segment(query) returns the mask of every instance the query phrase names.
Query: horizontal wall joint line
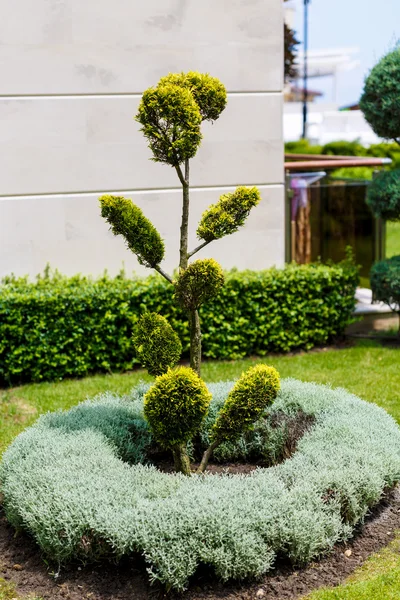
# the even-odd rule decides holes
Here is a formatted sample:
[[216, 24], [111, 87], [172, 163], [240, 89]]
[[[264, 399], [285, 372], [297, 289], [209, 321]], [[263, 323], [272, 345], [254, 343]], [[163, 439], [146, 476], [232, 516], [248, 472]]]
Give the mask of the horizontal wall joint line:
[[[120, 189], [81, 191], [49, 192], [29, 194], [14, 194], [0, 195], [0, 201], [24, 199], [50, 198], [77, 197], [97, 195], [108, 194], [144, 195], [157, 194], [165, 194], [173, 192], [182, 192], [182, 187], [170, 187], [172, 188]], [[214, 186], [195, 186], [191, 187], [191, 192], [210, 191], [223, 191], [235, 188], [240, 185], [249, 186], [256, 186], [262, 188], [269, 188], [284, 187], [284, 182], [274, 182], [272, 183], [251, 183], [229, 184]]]

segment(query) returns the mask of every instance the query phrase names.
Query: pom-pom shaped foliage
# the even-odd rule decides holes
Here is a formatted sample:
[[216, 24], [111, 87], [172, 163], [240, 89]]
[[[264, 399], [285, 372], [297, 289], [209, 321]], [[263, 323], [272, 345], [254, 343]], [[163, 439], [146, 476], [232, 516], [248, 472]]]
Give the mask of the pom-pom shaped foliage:
[[125, 238], [128, 248], [137, 256], [139, 263], [147, 267], [156, 267], [163, 260], [165, 248], [164, 243], [160, 235], [156, 229], [148, 219], [144, 215], [140, 208], [135, 205], [131, 200], [123, 197], [108, 195], [104, 195], [100, 198], [101, 214], [108, 222], [114, 235], [121, 235]]
[[165, 318], [157, 313], [145, 313], [140, 317], [133, 335], [133, 341], [137, 355], [143, 367], [147, 369], [149, 374], [157, 376], [166, 373], [168, 369], [174, 367], [180, 359], [182, 347], [179, 337]]
[[203, 420], [207, 413], [211, 399], [211, 395], [202, 379], [190, 367], [178, 367], [157, 378], [155, 383], [146, 394], [144, 400], [144, 415], [149, 424], [155, 440], [165, 448], [173, 448], [186, 443], [198, 431]]
[[147, 139], [155, 161], [165, 163], [175, 167], [187, 160], [194, 157], [201, 142], [202, 136], [200, 129], [202, 119], [200, 110], [190, 90], [184, 87], [169, 83], [146, 90], [143, 94], [136, 119], [142, 126], [141, 130]]
[[221, 267], [218, 262], [213, 259], [200, 259], [190, 264], [186, 270], [180, 273], [175, 283], [175, 296], [182, 307], [191, 310], [196, 310], [205, 302], [218, 294], [224, 283], [224, 275]]
[[376, 177], [368, 187], [367, 198], [367, 202], [375, 216], [380, 217], [386, 220], [400, 220], [400, 170], [392, 171], [383, 171]]
[[390, 306], [392, 310], [400, 312], [398, 308], [400, 304], [400, 256], [394, 256], [392, 258], [376, 262], [371, 269], [371, 286], [374, 300], [382, 302]]
[[280, 380], [279, 373], [272, 367], [265, 365], [258, 365], [251, 368], [241, 376], [229, 394], [227, 399], [217, 418], [212, 431], [212, 438], [217, 442], [230, 440], [234, 441], [247, 430], [251, 429], [256, 421], [270, 404], [274, 401], [280, 388]]
[[203, 214], [197, 230], [197, 237], [208, 242], [236, 232], [245, 222], [252, 208], [260, 202], [260, 191], [255, 187], [251, 188], [245, 187], [238, 187], [235, 192], [222, 195], [217, 203], [209, 207]]
[[199, 108], [203, 120], [207, 120], [214, 121], [218, 119], [221, 113], [225, 109], [227, 102], [227, 94], [225, 86], [217, 79], [207, 74], [203, 74], [196, 72], [189, 72], [187, 73], [172, 73], [160, 79], [159, 86], [171, 84], [180, 86], [190, 90]]
[[363, 112], [366, 119], [376, 134], [380, 137], [400, 141], [400, 46], [380, 60], [371, 71], [366, 80], [363, 93], [360, 102], [360, 107]]

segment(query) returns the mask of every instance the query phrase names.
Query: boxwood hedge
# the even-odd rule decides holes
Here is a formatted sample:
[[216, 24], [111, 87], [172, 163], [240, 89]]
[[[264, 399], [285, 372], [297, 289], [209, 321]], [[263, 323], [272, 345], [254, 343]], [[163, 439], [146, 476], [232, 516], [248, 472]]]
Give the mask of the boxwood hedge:
[[[84, 376], [90, 373], [130, 369], [135, 362], [132, 333], [134, 323], [145, 310], [162, 314], [177, 332], [183, 343], [184, 354], [188, 355], [189, 339], [186, 317], [173, 298], [173, 288], [159, 276], [128, 279], [122, 274], [114, 278], [106, 276], [96, 279], [79, 276], [68, 278], [57, 274], [40, 278], [35, 282], [11, 278], [0, 285], [0, 385]], [[291, 265], [282, 270], [274, 269], [257, 272], [229, 272], [226, 277], [226, 283], [218, 295], [201, 308], [204, 357], [220, 359], [236, 359], [249, 355], [264, 355], [268, 352], [286, 352], [296, 348], [309, 349], [316, 345], [323, 344], [342, 333], [352, 317], [355, 289], [358, 282], [358, 271], [349, 261], [330, 266], [320, 264], [303, 266]]]
[[[83, 404], [69, 411], [46, 415], [18, 437], [5, 453], [0, 468], [0, 486], [6, 516], [13, 526], [27, 530], [48, 556], [60, 564], [74, 558], [90, 561], [105, 558], [113, 560], [138, 552], [146, 559], [151, 580], [158, 579], [169, 588], [184, 589], [200, 564], [209, 565], [220, 579], [256, 577], [270, 570], [277, 556], [286, 557], [295, 564], [303, 564], [328, 551], [337, 541], [347, 539], [371, 506], [379, 501], [384, 491], [400, 480], [400, 428], [385, 411], [342, 390], [285, 379], [272, 410], [293, 414], [299, 411], [314, 417], [314, 424], [301, 439], [293, 456], [277, 466], [257, 469], [248, 475], [212, 475], [188, 477], [160, 472], [155, 467], [137, 463], [145, 457], [146, 437], [142, 411], [144, 386], [135, 389], [130, 398], [119, 398], [109, 394]], [[220, 383], [209, 387], [214, 396], [208, 422], [209, 428], [233, 383]]]

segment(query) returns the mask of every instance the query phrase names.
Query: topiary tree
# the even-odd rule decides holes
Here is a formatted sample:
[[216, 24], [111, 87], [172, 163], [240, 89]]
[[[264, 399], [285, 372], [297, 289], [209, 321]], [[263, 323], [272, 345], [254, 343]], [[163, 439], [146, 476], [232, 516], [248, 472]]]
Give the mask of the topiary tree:
[[[186, 446], [191, 437], [197, 432], [208, 409], [210, 396], [205, 385], [200, 379], [201, 359], [201, 334], [199, 310], [202, 305], [217, 294], [224, 283], [224, 275], [220, 265], [214, 259], [200, 259], [189, 264], [189, 260], [199, 251], [213, 241], [236, 232], [245, 222], [252, 208], [260, 202], [260, 194], [257, 188], [239, 187], [232, 193], [222, 195], [217, 203], [209, 207], [202, 216], [196, 232], [200, 244], [192, 250], [188, 250], [188, 231], [190, 200], [190, 159], [195, 156], [202, 140], [201, 123], [205, 120], [216, 121], [225, 108], [227, 100], [225, 87], [219, 80], [207, 74], [190, 72], [167, 75], [160, 80], [157, 86], [144, 91], [136, 118], [152, 152], [154, 161], [166, 164], [175, 170], [182, 186], [182, 214], [180, 230], [180, 258], [176, 278], [171, 276], [160, 267], [165, 251], [163, 240], [152, 224], [132, 201], [123, 197], [106, 195], [100, 198], [101, 214], [106, 219], [115, 235], [122, 235], [128, 247], [137, 257], [141, 265], [154, 269], [174, 286], [175, 298], [188, 315], [190, 336], [190, 368], [171, 369], [179, 359], [181, 348], [176, 336], [164, 318], [153, 313], [143, 315], [137, 325], [133, 338], [138, 358], [151, 374], [158, 376], [155, 383], [145, 397], [145, 414], [156, 440], [164, 447], [172, 450], [176, 469], [190, 475], [190, 466]], [[200, 472], [204, 471], [214, 448], [223, 441], [231, 438], [248, 428], [276, 395], [279, 385], [279, 378], [273, 368], [257, 367], [239, 380], [221, 413], [213, 441], [202, 462]]]
[[[376, 262], [371, 269], [371, 286], [373, 293], [373, 299], [377, 301], [383, 302], [389, 306], [393, 311], [398, 313], [400, 320], [400, 256], [394, 256], [392, 258]], [[397, 334], [400, 336], [400, 326]]]
[[[400, 145], [400, 47], [397, 48], [383, 57], [371, 71], [365, 82], [364, 90], [360, 102], [360, 107], [367, 121], [378, 136], [387, 139], [391, 139]], [[400, 220], [400, 169], [389, 172], [384, 172], [378, 175], [369, 186], [367, 197], [367, 202], [376, 216], [388, 220]], [[394, 257], [385, 261], [380, 262], [373, 266], [371, 273], [371, 286], [374, 300], [386, 303], [394, 310], [398, 310], [399, 294], [399, 275], [400, 257]]]
[[[188, 232], [190, 197], [190, 159], [194, 157], [202, 141], [201, 124], [204, 120], [216, 121], [226, 106], [227, 100], [226, 89], [220, 81], [207, 74], [191, 72], [170, 74], [160, 79], [158, 86], [147, 89], [143, 94], [136, 118], [152, 152], [154, 161], [166, 164], [175, 169], [182, 187], [182, 214], [180, 232], [180, 257], [177, 276], [175, 280], [160, 267], [165, 251], [163, 240], [152, 224], [130, 199], [107, 195], [100, 197], [101, 214], [106, 219], [115, 235], [122, 235], [129, 249], [135, 254], [142, 265], [153, 268], [175, 287], [175, 297], [188, 314], [190, 337], [190, 365], [200, 376], [201, 360], [201, 334], [199, 309], [202, 304], [216, 295], [223, 284], [223, 273], [221, 267], [212, 259], [198, 260], [189, 265], [189, 259], [211, 242], [236, 232], [245, 222], [252, 208], [260, 202], [260, 195], [257, 188], [240, 187], [233, 193], [225, 194], [203, 214], [196, 233], [201, 244], [192, 250], [188, 251]], [[156, 352], [157, 345], [146, 344], [146, 364], [156, 364], [159, 357], [149, 358], [149, 353]], [[136, 335], [135, 340], [142, 344]]]

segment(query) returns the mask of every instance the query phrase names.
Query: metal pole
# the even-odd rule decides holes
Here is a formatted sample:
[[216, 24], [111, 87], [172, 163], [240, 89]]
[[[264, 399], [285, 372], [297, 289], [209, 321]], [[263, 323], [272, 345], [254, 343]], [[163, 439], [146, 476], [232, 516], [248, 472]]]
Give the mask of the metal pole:
[[308, 109], [307, 105], [308, 101], [308, 5], [310, 0], [304, 0], [304, 60], [303, 83], [303, 125], [302, 138], [305, 139], [307, 138], [307, 113]]

